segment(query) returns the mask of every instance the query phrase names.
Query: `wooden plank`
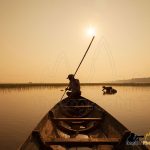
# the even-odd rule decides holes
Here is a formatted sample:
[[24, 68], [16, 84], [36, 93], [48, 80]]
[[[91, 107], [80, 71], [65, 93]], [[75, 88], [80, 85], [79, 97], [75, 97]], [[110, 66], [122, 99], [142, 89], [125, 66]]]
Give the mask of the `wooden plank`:
[[52, 118], [53, 120], [58, 121], [99, 121], [103, 118]]
[[93, 108], [93, 106], [91, 105], [85, 105], [81, 106], [62, 106], [65, 108]]
[[57, 139], [49, 140], [45, 140], [43, 141], [47, 144], [54, 145], [67, 145], [65, 144], [70, 145], [74, 146], [72, 145], [84, 146], [82, 145], [87, 146], [92, 144], [95, 145], [114, 145], [118, 143], [119, 143], [120, 139], [121, 138], [92, 138], [86, 139], [70, 138], [66, 139], [60, 138], [55, 138]]

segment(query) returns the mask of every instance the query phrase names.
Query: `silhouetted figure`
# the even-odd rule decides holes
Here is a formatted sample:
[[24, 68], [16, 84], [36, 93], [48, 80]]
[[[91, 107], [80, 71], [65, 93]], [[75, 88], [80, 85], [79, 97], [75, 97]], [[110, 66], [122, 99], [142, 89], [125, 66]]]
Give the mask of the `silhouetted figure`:
[[101, 91], [106, 91], [110, 93], [112, 89], [112, 87], [109, 87], [103, 86], [103, 90]]
[[75, 79], [73, 74], [69, 74], [67, 78], [68, 79], [70, 80], [68, 88], [65, 89], [70, 91], [68, 92], [67, 93], [68, 97], [79, 97], [81, 94], [80, 87], [80, 83], [78, 79]]
[[139, 138], [143, 138], [145, 136], [137, 136], [136, 134], [132, 133], [131, 132], [128, 138], [127, 137], [126, 144], [129, 145], [136, 145], [140, 144], [140, 142]]
[[103, 94], [113, 94], [117, 93], [117, 90], [116, 90], [111, 87], [109, 87], [103, 86], [103, 90], [102, 88]]

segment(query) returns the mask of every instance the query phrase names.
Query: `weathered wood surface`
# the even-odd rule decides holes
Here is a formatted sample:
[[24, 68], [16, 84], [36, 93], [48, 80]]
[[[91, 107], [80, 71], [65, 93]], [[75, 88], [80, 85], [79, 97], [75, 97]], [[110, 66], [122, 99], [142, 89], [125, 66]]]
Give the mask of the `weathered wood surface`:
[[46, 144], [55, 145], [64, 145], [68, 144], [81, 146], [82, 145], [87, 145], [85, 146], [93, 144], [99, 145], [97, 144], [104, 145], [114, 145], [118, 143], [120, 139], [121, 138], [94, 138], [82, 139], [70, 138], [66, 139], [60, 138], [56, 138], [58, 139], [52, 139], [44, 141]]
[[29, 137], [21, 147], [20, 150], [58, 150], [66, 150], [70, 149], [77, 147], [95, 148], [95, 150], [114, 150], [118, 147], [119, 150], [147, 150], [145, 146], [127, 146], [125, 143], [126, 140], [125, 133], [130, 133], [130, 131], [122, 124], [110, 114], [102, 108], [96, 104], [85, 98], [81, 97], [77, 99], [72, 99], [66, 98], [54, 106], [43, 118], [37, 126]]
[[52, 120], [59, 121], [99, 121], [103, 118], [52, 118]]

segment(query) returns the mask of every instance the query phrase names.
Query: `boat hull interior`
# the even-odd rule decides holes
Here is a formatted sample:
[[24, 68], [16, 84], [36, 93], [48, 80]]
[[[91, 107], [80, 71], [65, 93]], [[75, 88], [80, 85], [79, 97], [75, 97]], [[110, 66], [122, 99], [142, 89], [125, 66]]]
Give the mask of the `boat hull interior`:
[[142, 145], [127, 145], [126, 142], [127, 139], [131, 133], [127, 128], [101, 107], [89, 100], [83, 97], [73, 98], [69, 98], [67, 97], [55, 105], [43, 118], [37, 126], [33, 131], [26, 141], [20, 148], [20, 150], [78, 150], [116, 150], [144, 150], [148, 149]]

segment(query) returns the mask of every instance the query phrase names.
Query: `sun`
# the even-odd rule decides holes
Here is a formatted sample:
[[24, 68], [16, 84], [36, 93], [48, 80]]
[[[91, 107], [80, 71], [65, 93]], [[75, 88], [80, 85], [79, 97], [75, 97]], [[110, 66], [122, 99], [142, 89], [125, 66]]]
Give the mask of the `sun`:
[[96, 35], [96, 31], [94, 27], [90, 27], [86, 30], [88, 31], [86, 31], [88, 36], [95, 36]]

